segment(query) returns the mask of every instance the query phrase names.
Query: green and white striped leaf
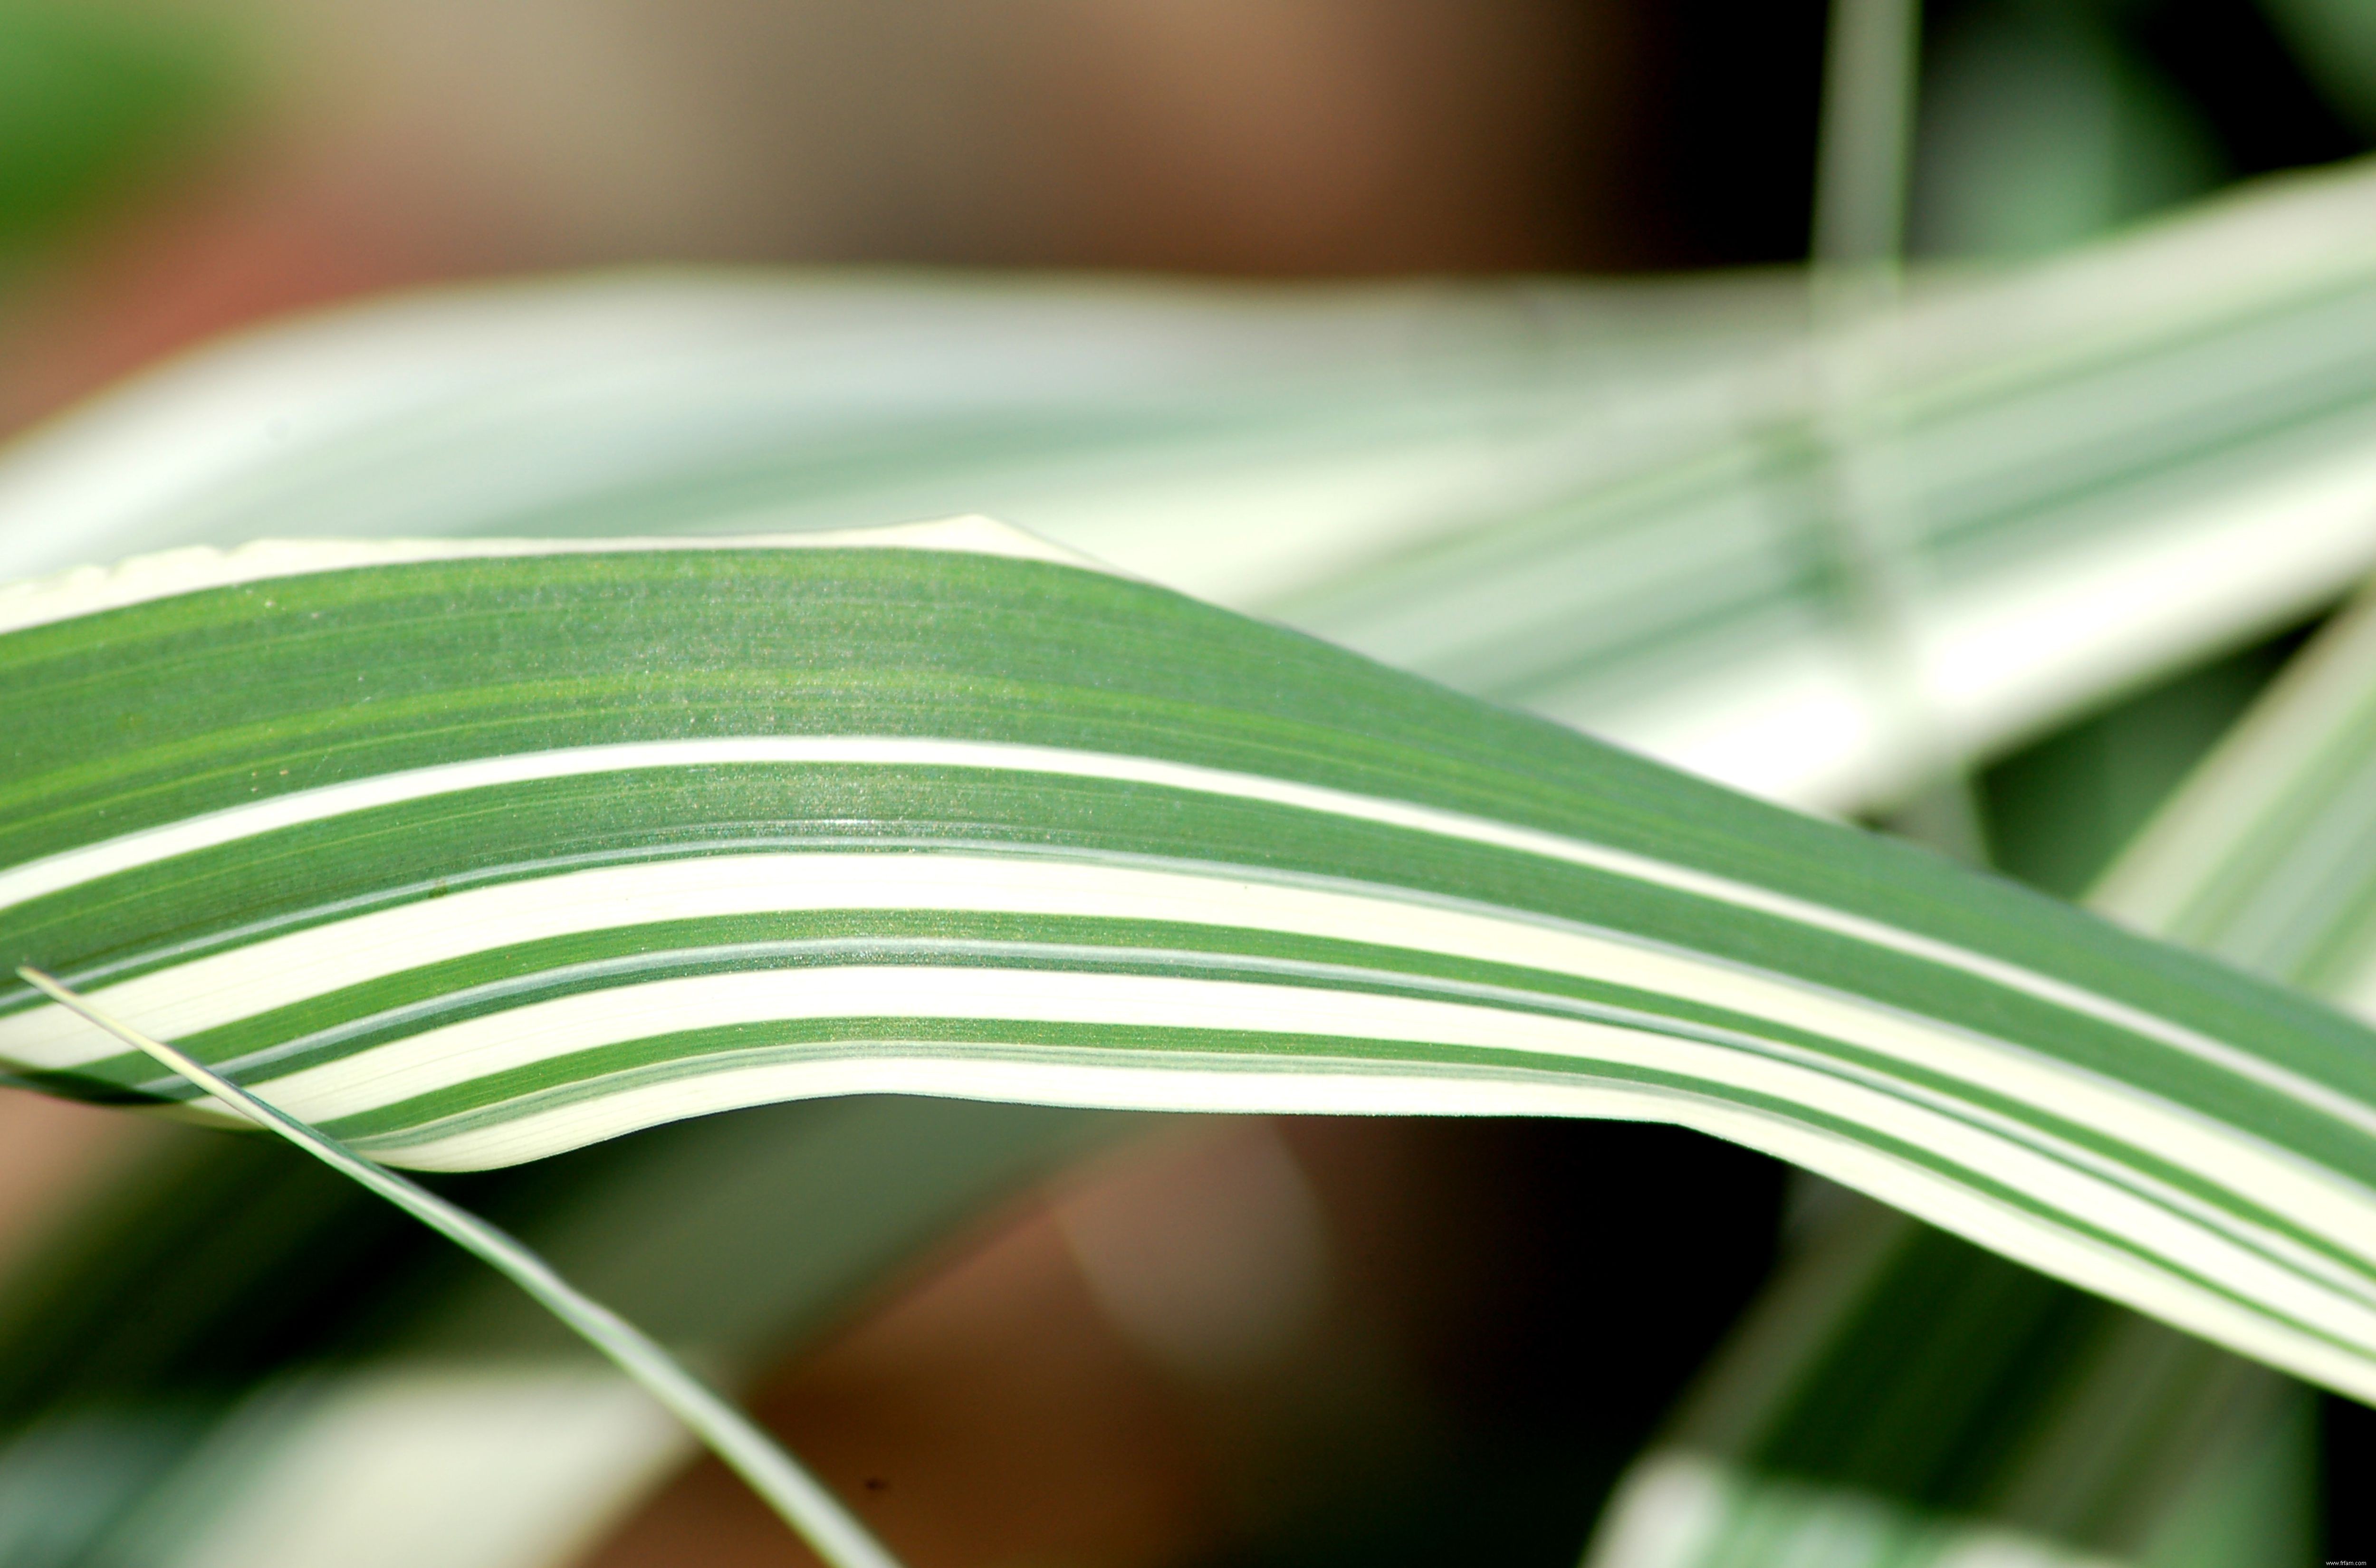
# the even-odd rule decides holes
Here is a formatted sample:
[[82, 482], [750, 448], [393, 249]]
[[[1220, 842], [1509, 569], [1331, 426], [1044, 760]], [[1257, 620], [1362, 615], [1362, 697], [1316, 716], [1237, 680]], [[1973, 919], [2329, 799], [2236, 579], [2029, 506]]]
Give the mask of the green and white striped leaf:
[[2279, 183], [2034, 269], [1919, 279], [1908, 312], [1856, 338], [1810, 344], [1801, 279], [1333, 290], [766, 277], [597, 279], [435, 294], [274, 330], [167, 368], [21, 444], [0, 468], [0, 578], [153, 550], [272, 535], [731, 534], [991, 510], [1153, 580], [1291, 624], [1467, 690], [1536, 710], [1757, 793], [1832, 811], [1884, 803], [1922, 770], [1926, 744], [1900, 733], [1842, 591], [1835, 518], [1842, 431], [1888, 433], [1860, 485], [1885, 500], [1917, 612], [1906, 680], [1958, 754], [2002, 747], [2137, 681], [2317, 609], [2376, 560], [2363, 519], [2376, 490], [2376, 233], [2365, 168]]
[[[1838, 1561], [1948, 1562], [1995, 1539], [2058, 1562], [2079, 1550], [2143, 1562], [2279, 1561], [2307, 1553], [2309, 1404], [2299, 1390], [2232, 1357], [2006, 1265], [1921, 1227], [1866, 1216], [1779, 1281], [1662, 1444], [1637, 1465], [1589, 1560], [1598, 1568], [1703, 1568], [1788, 1556], [1793, 1544], [1864, 1521], [1863, 1546], [1829, 1549]], [[2363, 1016], [2376, 1012], [2376, 604], [2364, 600], [2306, 648], [2109, 871], [2090, 902], [2128, 921], [2343, 1003]], [[1892, 1430], [1875, 1391], [1894, 1385], [1924, 1391], [1903, 1430]], [[2224, 1493], [2224, 1549], [2205, 1549], [2199, 1504]], [[1918, 1456], [1954, 1448], [1954, 1463], [1926, 1476]], [[1990, 1363], [1988, 1356], [2018, 1350], [2019, 1369]]]
[[2315, 1404], [2297, 1383], [2189, 1336], [1875, 1206], [1850, 1215], [1777, 1277], [1656, 1445], [1636, 1461], [1612, 1497], [1586, 1561], [1589, 1568], [1749, 1568], [1774, 1562], [1821, 1562], [1828, 1568], [2136, 1563], [2149, 1567], [2298, 1560], [2313, 1548]]
[[[382, 1159], [435, 1169], [517, 1162], [663, 1121], [768, 1100], [880, 1089], [1144, 1109], [1577, 1114], [1671, 1121], [1781, 1155], [2044, 1271], [2336, 1388], [2376, 1389], [2376, 1062], [2366, 1029], [2287, 993], [1889, 842], [1804, 819], [1151, 586], [1078, 565], [1025, 536], [964, 523], [792, 544], [277, 548], [63, 579], [6, 603], [5, 959], [35, 963]], [[16, 994], [0, 1018], [0, 1051], [48, 1087], [138, 1103], [173, 1091], [53, 1009]]]
[[[1458, 687], [1556, 717], [1714, 778], [1792, 803], [1834, 809], [1888, 802], [1924, 774], [1926, 749], [1968, 757], [2001, 750], [2158, 672], [2182, 667], [2337, 600], [2370, 564], [2376, 311], [2376, 240], [2366, 169], [2271, 183], [2029, 270], [1924, 279], [1910, 304], [1841, 337], [1747, 359], [1733, 382], [1731, 428], [1645, 452], [1524, 506], [1483, 513], [1251, 608]], [[1903, 647], [1870, 648], [1842, 582], [1859, 571], [1837, 543], [1841, 510], [1856, 510], [1868, 550], [1891, 561], [1907, 603]], [[1907, 736], [1899, 714], [1912, 705], [1932, 734]]]
[[2161, 812], [2108, 874], [2094, 903], [2107, 913], [2140, 929], [2154, 930], [2263, 973], [2281, 976], [2366, 1016], [2376, 1016], [2376, 601], [2364, 598], [2290, 662], [2276, 684]]

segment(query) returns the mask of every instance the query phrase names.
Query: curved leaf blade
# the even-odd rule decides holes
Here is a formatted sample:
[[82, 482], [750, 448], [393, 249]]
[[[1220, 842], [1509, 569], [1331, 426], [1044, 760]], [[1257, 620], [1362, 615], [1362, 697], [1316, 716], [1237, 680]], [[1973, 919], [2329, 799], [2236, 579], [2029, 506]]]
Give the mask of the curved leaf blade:
[[[1636, 1465], [1586, 1559], [1596, 1568], [1720, 1562], [1763, 1512], [1767, 1528], [1814, 1537], [1859, 1513], [1911, 1561], [1954, 1560], [1978, 1538], [2015, 1527], [2043, 1553], [2084, 1548], [2149, 1564], [2165, 1561], [2147, 1543], [2188, 1537], [2185, 1561], [2273, 1561], [2308, 1546], [2311, 1495], [2306, 1391], [2163, 1328], [2018, 1271], [1926, 1229], [1877, 1214], [1856, 1216], [1776, 1280], [1660, 1444]], [[2376, 739], [2376, 620], [2365, 600], [2302, 651], [2126, 850], [2089, 900], [2126, 921], [2369, 1013], [2370, 900], [2376, 893], [2376, 816], [2366, 778]], [[1922, 1389], [1913, 1423], [1895, 1431], [1873, 1407], [1877, 1385]], [[2204, 1547], [2199, 1513], [2207, 1502], [2241, 1538]], [[1954, 1470], [1924, 1476], [1907, 1456], [1954, 1449]], [[1903, 1362], [1889, 1379], [1875, 1378], [1875, 1356]], [[2019, 1347], [2019, 1367], [1991, 1364], [1990, 1356]]]
[[[157, 594], [99, 613], [44, 618], [30, 595], [0, 644], [12, 764], [0, 810], [7, 959], [42, 965], [375, 1158], [436, 1169], [505, 1163], [688, 1114], [803, 1095], [885, 1089], [1151, 1109], [1578, 1114], [1673, 1121], [1794, 1159], [2023, 1262], [2338, 1388], [2376, 1386], [2376, 1062], [2365, 1030], [2311, 1003], [1901, 847], [1780, 812], [1576, 736], [1005, 536], [945, 529], [826, 548], [586, 548], [328, 569]], [[171, 1098], [142, 1064], [68, 1042], [57, 1016], [21, 994], [0, 1005], [0, 1050], [72, 1092], [137, 1100]]]

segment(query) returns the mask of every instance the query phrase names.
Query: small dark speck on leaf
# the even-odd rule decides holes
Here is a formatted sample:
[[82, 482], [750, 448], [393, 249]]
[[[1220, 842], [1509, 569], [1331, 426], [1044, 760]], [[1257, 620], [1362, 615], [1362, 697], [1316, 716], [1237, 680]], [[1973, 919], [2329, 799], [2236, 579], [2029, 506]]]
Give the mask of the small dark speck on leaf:
[[887, 1490], [889, 1483], [886, 1478], [870, 1477], [863, 1481], [864, 1489], [871, 1492], [878, 1492]]

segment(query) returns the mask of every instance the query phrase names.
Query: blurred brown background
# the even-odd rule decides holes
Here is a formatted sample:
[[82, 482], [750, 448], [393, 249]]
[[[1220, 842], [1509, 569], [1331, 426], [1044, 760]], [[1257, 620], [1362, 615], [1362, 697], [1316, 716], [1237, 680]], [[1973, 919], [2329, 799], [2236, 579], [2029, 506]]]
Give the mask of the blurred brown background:
[[[396, 284], [500, 271], [666, 260], [1122, 267], [1265, 276], [1681, 267], [1788, 261], [1804, 251], [1824, 20], [1823, 0], [1010, 0], [988, 7], [922, 0], [516, 0], [495, 6], [413, 0], [0, 0], [0, 430], [17, 426], [177, 345], [248, 319]], [[1923, 117], [1912, 225], [1918, 245], [1964, 254], [2044, 249], [2246, 173], [2348, 155], [2376, 128], [2376, 45], [2346, 0], [1939, 0], [1925, 9]]]
[[[671, 260], [1123, 267], [1264, 275], [1641, 267], [1788, 258], [1803, 238], [1821, 7], [1538, 0], [1013, 0], [994, 6], [836, 0], [516, 0], [497, 7], [382, 0], [81, 0], [74, 7], [0, 6], [0, 53], [15, 42], [19, 75], [52, 77], [19, 101], [79, 99], [84, 123], [18, 125], [1, 181], [13, 184], [15, 285], [0, 297], [0, 423], [16, 425], [182, 341], [259, 315], [403, 282], [529, 268]], [[1715, 122], [1757, 129], [1716, 158], [1705, 132]], [[75, 190], [42, 192], [67, 162]]]

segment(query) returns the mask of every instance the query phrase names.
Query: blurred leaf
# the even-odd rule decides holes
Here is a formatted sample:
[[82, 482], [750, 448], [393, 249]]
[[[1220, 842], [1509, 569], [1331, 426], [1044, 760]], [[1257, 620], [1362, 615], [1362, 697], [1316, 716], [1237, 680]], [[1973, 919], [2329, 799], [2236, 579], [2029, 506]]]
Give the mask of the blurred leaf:
[[2217, 187], [2228, 172], [2216, 139], [2183, 95], [2131, 50], [2096, 7], [2049, 0], [1999, 0], [1969, 8], [1938, 42], [1927, 75], [1913, 215], [1913, 244], [1919, 253], [1942, 256], [2020, 256], [2049, 255]]
[[2297, 652], [2308, 632], [2297, 629], [2210, 663], [2125, 700], [1990, 766], [1976, 782], [1985, 796], [1992, 865], [2027, 885], [2074, 900], [2084, 896]]
[[2262, 6], [2288, 39], [2307, 72], [2320, 84], [2327, 97], [2367, 132], [2376, 135], [2376, 15], [2356, 0], [2259, 0]]
[[[267, 535], [707, 533], [862, 524], [989, 509], [1112, 564], [1783, 801], [1839, 812], [1888, 804], [1922, 769], [1861, 647], [1833, 540], [1842, 429], [1889, 432], [1865, 481], [1887, 494], [1919, 634], [1906, 681], [1924, 695], [1956, 755], [2000, 750], [2140, 682], [2249, 640], [2331, 601], [2376, 555], [2361, 520], [2376, 482], [2376, 218], [2358, 168], [2271, 186], [2035, 269], [1919, 279], [1904, 318], [1811, 345], [1801, 279], [1334, 290], [879, 278], [619, 278], [488, 287], [393, 303], [267, 332], [169, 366], [19, 444], [0, 469], [0, 576], [24, 576], [133, 552]], [[1837, 408], [1839, 365], [1870, 367]]]
[[2157, 930], [2261, 972], [2287, 976], [2365, 1015], [2376, 1011], [2376, 611], [2366, 600], [2311, 643], [2109, 873], [2098, 897], [2099, 908], [2132, 925]]
[[[1915, 1561], [1947, 1560], [1994, 1532], [2039, 1552], [2104, 1554], [2151, 1564], [2292, 1561], [2311, 1552], [2312, 1405], [2298, 1388], [2221, 1352], [1894, 1217], [1864, 1216], [1778, 1281], [1658, 1452], [1637, 1466], [1592, 1558], [1597, 1568], [1723, 1563], [1781, 1551], [1796, 1535], [1847, 1529], [1843, 1515]], [[2297, 658], [2107, 874], [2090, 902], [2129, 921], [2341, 1001], [2366, 1016], [2376, 1004], [2376, 600], [2340, 619]], [[2184, 691], [2131, 715], [2150, 747], [2192, 718], [2165, 711]], [[2224, 710], [2216, 685], [2190, 693]], [[1897, 1397], [1916, 1401], [1893, 1426]]]
[[220, 109], [228, 95], [227, 51], [211, 30], [186, 18], [140, 15], [101, 5], [0, 0], [0, 257], [42, 239], [189, 148], [195, 132]]
[[1587, 1560], [1592, 1568], [1737, 1568], [1779, 1561], [1865, 1563], [2278, 1562], [2306, 1554], [2315, 1506], [2309, 1403], [2298, 1384], [2220, 1349], [1875, 1206], [1849, 1217], [1776, 1280], [1660, 1443], [1627, 1476]]

